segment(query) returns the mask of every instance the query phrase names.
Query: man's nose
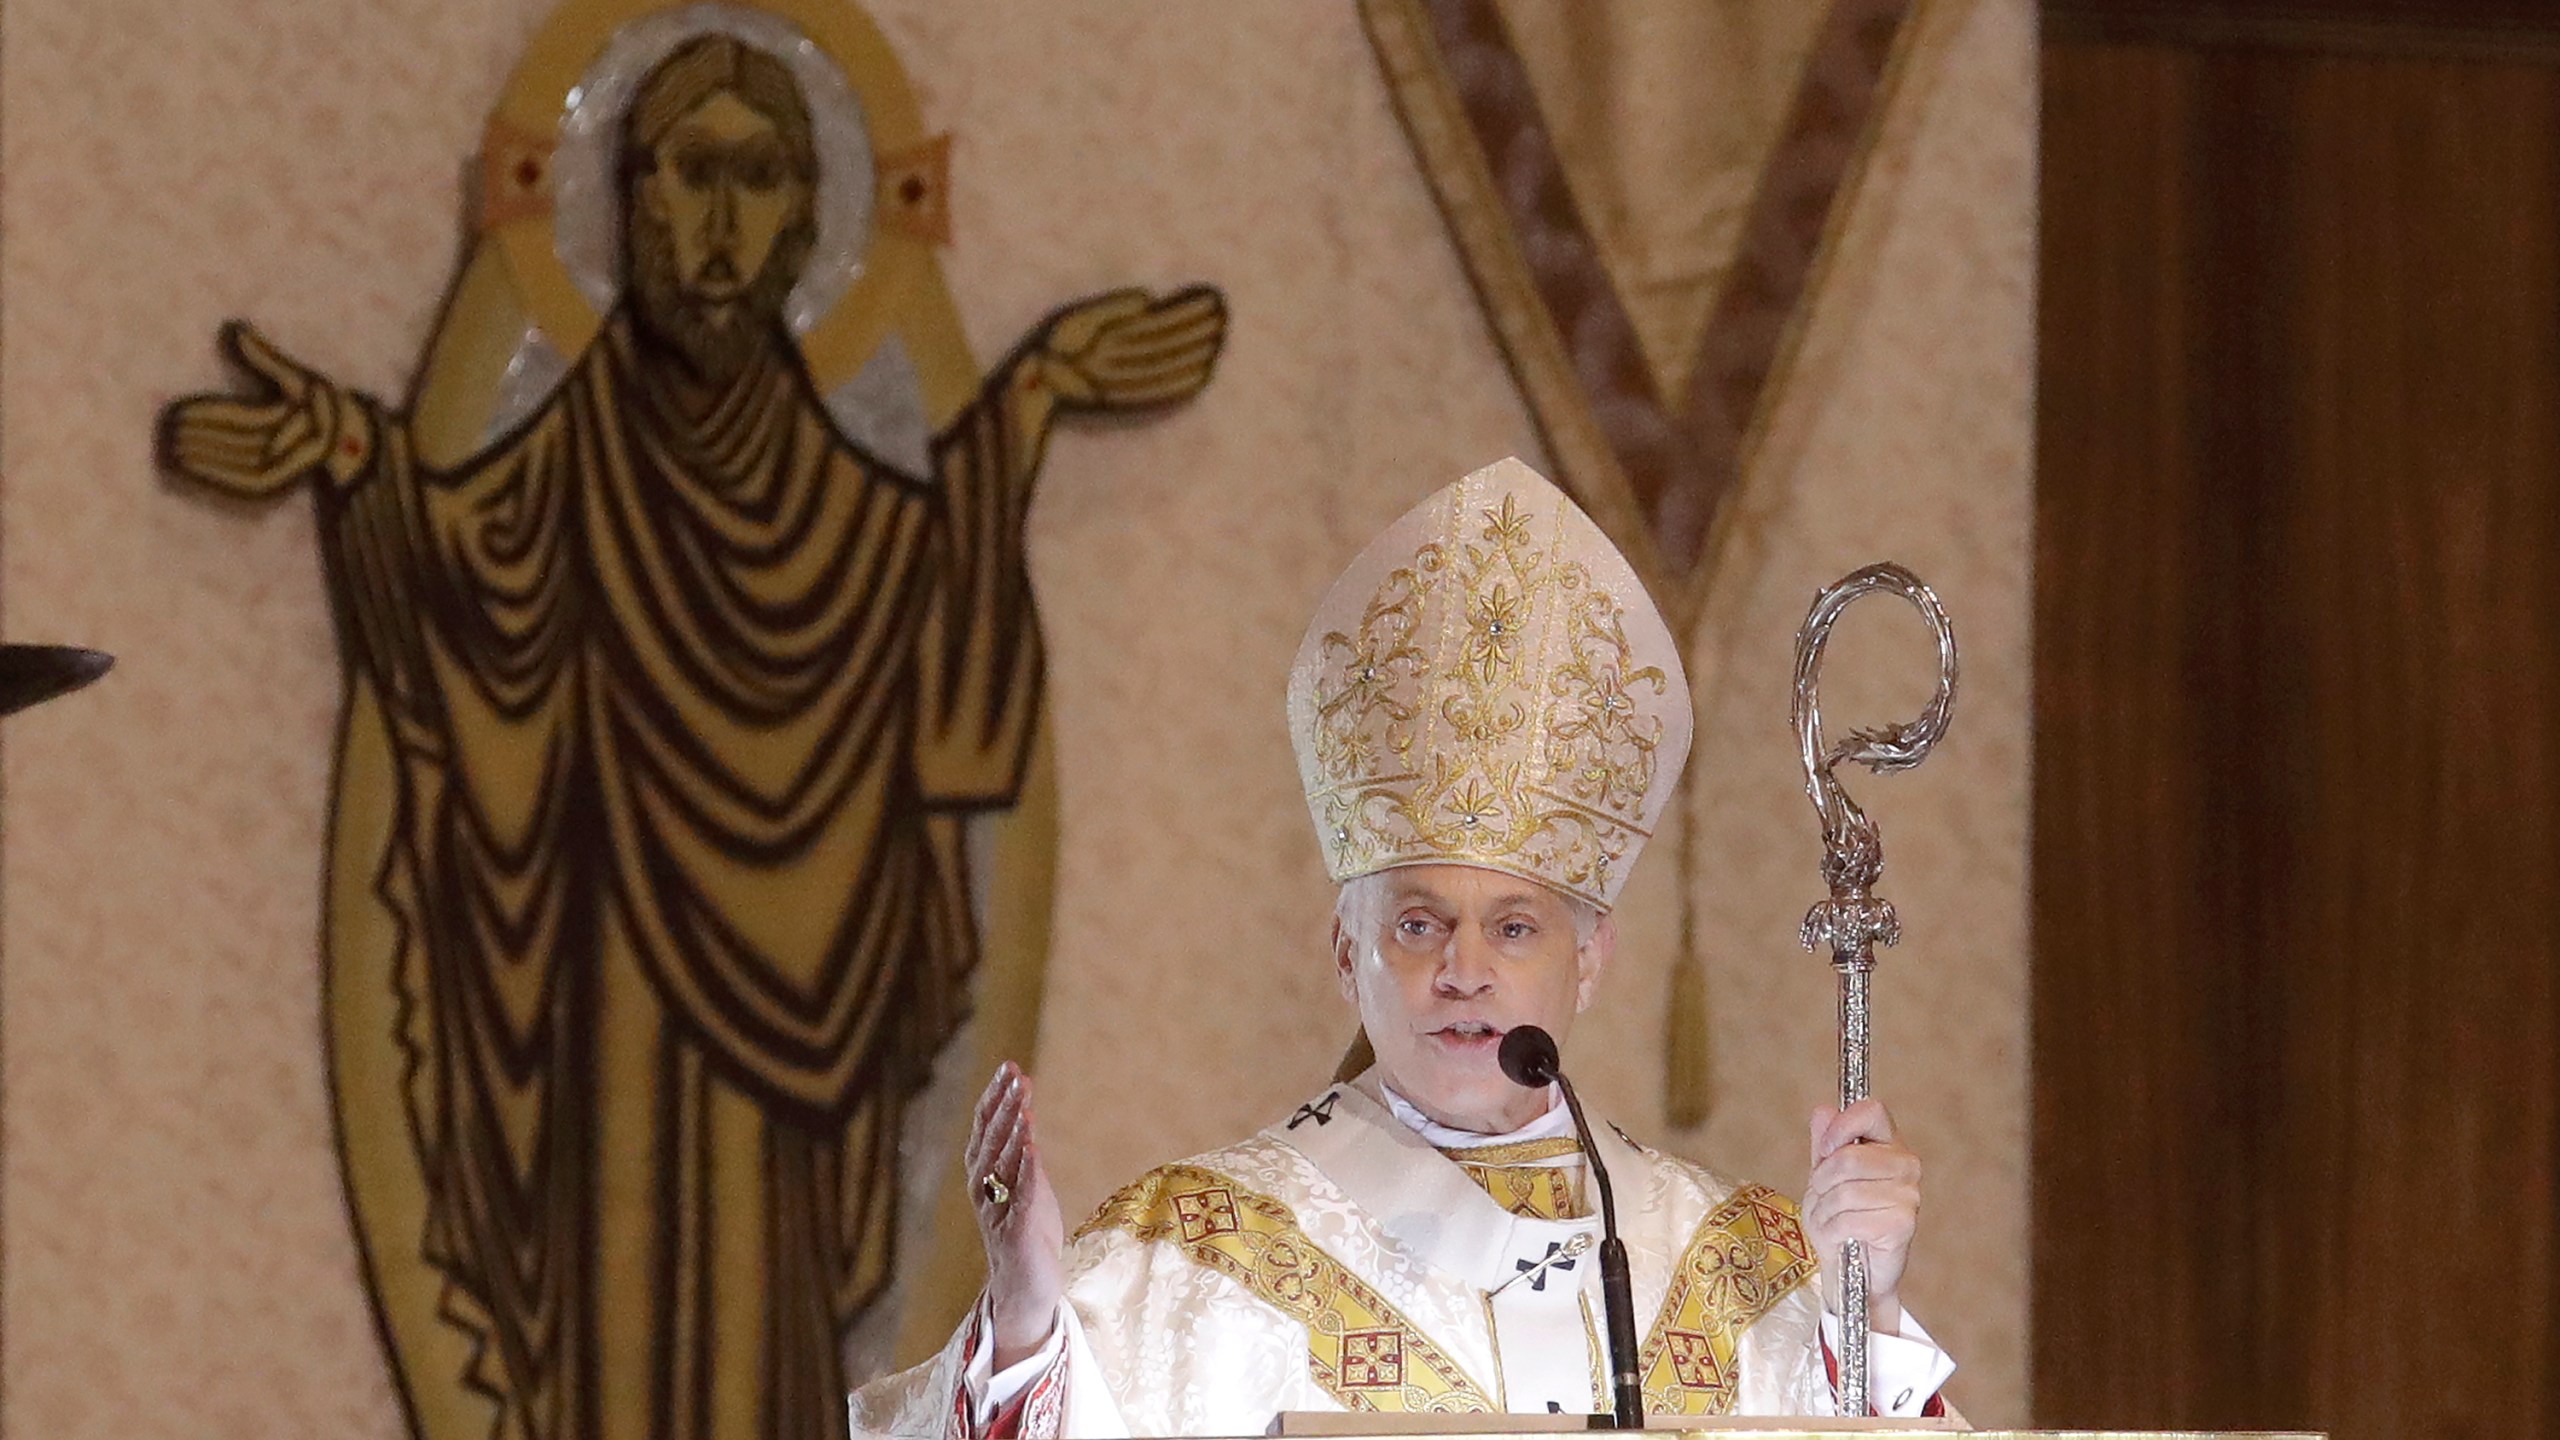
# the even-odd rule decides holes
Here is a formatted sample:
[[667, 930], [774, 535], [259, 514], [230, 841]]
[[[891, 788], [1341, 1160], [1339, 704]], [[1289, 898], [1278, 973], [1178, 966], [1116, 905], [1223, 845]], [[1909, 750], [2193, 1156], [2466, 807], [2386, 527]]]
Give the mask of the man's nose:
[[1482, 941], [1461, 929], [1451, 936], [1434, 979], [1435, 990], [1445, 998], [1462, 999], [1480, 997], [1492, 988], [1495, 978], [1493, 966]]

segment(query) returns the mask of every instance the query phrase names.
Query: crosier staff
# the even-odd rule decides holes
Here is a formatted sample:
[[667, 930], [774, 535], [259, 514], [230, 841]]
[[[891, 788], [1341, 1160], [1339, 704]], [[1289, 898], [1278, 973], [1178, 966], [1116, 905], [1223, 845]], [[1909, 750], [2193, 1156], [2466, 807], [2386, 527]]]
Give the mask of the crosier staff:
[[[1807, 951], [1828, 943], [1840, 984], [1840, 1104], [1844, 1110], [1868, 1095], [1869, 985], [1877, 945], [1892, 946], [1901, 936], [1894, 906], [1872, 892], [1884, 864], [1880, 833], [1833, 774], [1842, 761], [1865, 765], [1876, 775], [1908, 769], [1921, 763], [1949, 724], [1957, 677], [1956, 645], [1950, 622], [1936, 595], [1909, 570], [1889, 562], [1864, 567], [1818, 593], [1797, 639], [1792, 708], [1808, 794], [1822, 822], [1824, 843], [1822, 871], [1830, 897], [1810, 908], [1799, 933]], [[1938, 655], [1937, 689], [1919, 717], [1910, 723], [1856, 731], [1838, 744], [1825, 746], [1818, 697], [1820, 665], [1832, 626], [1851, 603], [1876, 591], [1898, 595], [1918, 609], [1935, 636]], [[1839, 1410], [1845, 1416], [1868, 1415], [1867, 1272], [1860, 1242], [1844, 1241], [1839, 1267], [1841, 1344], [1838, 1384]]]

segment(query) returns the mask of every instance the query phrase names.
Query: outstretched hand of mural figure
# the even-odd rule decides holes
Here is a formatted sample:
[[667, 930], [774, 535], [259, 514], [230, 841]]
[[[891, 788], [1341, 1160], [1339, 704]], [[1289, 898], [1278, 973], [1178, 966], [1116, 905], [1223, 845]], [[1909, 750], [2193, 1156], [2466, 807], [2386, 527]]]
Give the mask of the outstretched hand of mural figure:
[[1186, 400], [1207, 385], [1223, 342], [1227, 319], [1223, 297], [1214, 289], [1194, 286], [1160, 298], [1138, 288], [1123, 289], [1090, 298], [1059, 311], [1044, 324], [1026, 355], [1041, 386], [1058, 406], [1073, 410], [1116, 410], [1150, 408]]
[[965, 1154], [966, 1175], [987, 1261], [987, 1293], [993, 1330], [995, 1367], [1000, 1370], [1031, 1355], [1047, 1342], [1065, 1291], [1063, 1216], [1033, 1135], [1030, 1081], [1010, 1060], [999, 1066], [978, 1104]]
[[363, 400], [284, 354], [247, 322], [233, 320], [222, 329], [221, 344], [226, 355], [251, 378], [247, 394], [206, 393], [172, 403], [163, 417], [160, 444], [164, 464], [189, 478], [243, 498], [270, 498], [320, 469], [342, 484], [361, 472], [375, 447], [375, 422]]

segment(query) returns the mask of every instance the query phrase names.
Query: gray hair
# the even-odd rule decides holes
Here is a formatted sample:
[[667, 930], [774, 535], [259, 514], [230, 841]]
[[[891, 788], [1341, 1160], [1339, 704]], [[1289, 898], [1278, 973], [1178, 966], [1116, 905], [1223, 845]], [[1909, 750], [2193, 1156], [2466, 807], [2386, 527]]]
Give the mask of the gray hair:
[[[1394, 895], [1391, 869], [1352, 878], [1340, 885], [1334, 911], [1336, 922], [1360, 947], [1374, 946]], [[1590, 943], [1604, 912], [1581, 898], [1552, 891], [1564, 902], [1571, 916], [1577, 947]]]

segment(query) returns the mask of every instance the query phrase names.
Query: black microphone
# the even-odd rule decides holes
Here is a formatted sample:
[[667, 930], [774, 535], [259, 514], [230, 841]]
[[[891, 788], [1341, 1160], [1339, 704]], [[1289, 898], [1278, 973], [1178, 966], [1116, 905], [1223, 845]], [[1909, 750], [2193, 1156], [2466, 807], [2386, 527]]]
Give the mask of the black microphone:
[[1611, 1180], [1599, 1155], [1571, 1082], [1562, 1074], [1557, 1043], [1538, 1026], [1521, 1026], [1506, 1033], [1497, 1055], [1505, 1076], [1525, 1088], [1542, 1088], [1551, 1082], [1560, 1088], [1577, 1132], [1579, 1144], [1598, 1186], [1605, 1235], [1600, 1248], [1600, 1266], [1614, 1386], [1616, 1429], [1642, 1429], [1643, 1411], [1627, 1250], [1618, 1234]]

